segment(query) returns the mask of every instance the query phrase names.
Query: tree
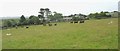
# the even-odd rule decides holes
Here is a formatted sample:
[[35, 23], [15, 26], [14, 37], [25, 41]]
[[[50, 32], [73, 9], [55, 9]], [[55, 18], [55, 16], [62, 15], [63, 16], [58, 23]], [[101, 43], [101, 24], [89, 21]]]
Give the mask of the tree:
[[30, 20], [32, 20], [34, 24], [39, 24], [39, 22], [40, 22], [38, 17], [34, 17]]
[[26, 19], [23, 14], [20, 18], [20, 24], [24, 25], [26, 20]]
[[54, 19], [60, 21], [63, 17], [63, 15], [61, 13], [53, 12], [54, 13], [53, 17], [54, 15]]
[[12, 19], [10, 20], [11, 22], [13, 27], [15, 27], [17, 24], [17, 20]]
[[79, 17], [72, 17], [72, 20], [75, 21], [79, 21]]
[[28, 23], [29, 25], [34, 24], [34, 23], [32, 19], [28, 19]]
[[106, 15], [106, 13], [102, 11], [101, 11], [100, 15], [101, 17], [105, 17]]
[[40, 22], [39, 18], [37, 17], [32, 15], [32, 16], [29, 17], [28, 23], [31, 24], [39, 24]]
[[23, 14], [20, 18], [20, 22], [24, 22], [26, 19]]
[[31, 19], [36, 16], [32, 15], [28, 18]]
[[11, 27], [12, 27], [12, 22], [9, 20], [5, 20], [4, 22], [4, 26]]
[[41, 15], [38, 15], [38, 16], [40, 19], [45, 18]]
[[48, 18], [49, 13], [50, 15], [50, 10], [47, 8], [43, 9], [46, 11], [46, 15]]
[[[90, 18], [96, 18], [96, 19], [101, 19], [102, 18], [103, 19], [103, 18], [110, 18], [111, 17], [111, 15], [110, 16], [108, 11], [103, 12], [102, 10], [100, 13], [98, 13], [96, 12], [96, 13], [91, 13], [89, 15]], [[107, 15], [108, 14], [108, 15]]]
[[90, 18], [94, 18], [94, 17], [93, 13], [90, 13], [89, 16]]
[[50, 14], [52, 15], [48, 15], [48, 17], [51, 21], [55, 20], [54, 15]]

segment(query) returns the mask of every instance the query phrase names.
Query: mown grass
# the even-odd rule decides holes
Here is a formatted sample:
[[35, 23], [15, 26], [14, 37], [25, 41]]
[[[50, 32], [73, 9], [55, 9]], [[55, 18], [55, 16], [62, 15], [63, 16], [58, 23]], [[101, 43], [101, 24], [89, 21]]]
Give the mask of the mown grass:
[[[118, 45], [118, 22], [117, 18], [111, 18], [113, 19], [109, 19], [93, 20], [87, 20], [85, 23], [81, 24], [74, 24], [66, 22], [58, 23], [57, 24], [59, 25], [55, 26], [50, 26], [52, 27], [47, 26], [35, 25], [29, 26], [29, 28], [28, 29], [19, 27], [18, 29], [13, 28], [9, 30], [3, 30], [2, 36], [3, 40], [3, 49], [15, 49], [13, 48], [18, 49], [109, 49], [107, 48], [112, 49], [117, 49]], [[8, 33], [10, 33], [13, 35], [9, 36], [5, 35]], [[107, 24], [111, 21], [113, 21], [113, 23], [109, 24]]]

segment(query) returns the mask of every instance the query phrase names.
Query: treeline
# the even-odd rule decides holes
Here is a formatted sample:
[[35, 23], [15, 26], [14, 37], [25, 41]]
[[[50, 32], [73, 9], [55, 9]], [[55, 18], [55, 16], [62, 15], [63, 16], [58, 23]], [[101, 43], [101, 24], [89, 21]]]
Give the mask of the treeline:
[[61, 13], [53, 12], [53, 14], [51, 14], [47, 17], [51, 20], [50, 21], [54, 22], [58, 22], [62, 21], [63, 17], [63, 14]]
[[[19, 26], [32, 25], [41, 25], [47, 20], [44, 20], [44, 17], [39, 15], [37, 16], [32, 15], [28, 18], [27, 18], [23, 15], [19, 18], [21, 19], [8, 19], [2, 20], [3, 24], [2, 25], [3, 29], [9, 27], [15, 27]], [[60, 22], [61, 21], [63, 17], [61, 13], [53, 12], [53, 14], [48, 15], [48, 20], [49, 18], [50, 22]]]
[[[6, 19], [1, 21], [3, 22], [2, 25], [3, 29], [7, 27], [15, 27], [19, 26], [32, 25], [40, 25], [44, 24], [45, 20], [46, 21], [44, 16], [43, 18], [43, 15], [34, 16], [34, 15], [29, 16], [29, 18], [27, 18], [23, 15], [19, 18], [21, 19]], [[103, 12], [103, 11], [99, 13], [98, 12], [94, 13], [90, 13], [89, 15], [77, 14], [66, 16], [68, 17], [72, 17], [73, 22], [74, 21], [78, 21], [84, 18], [88, 20], [89, 18], [94, 19], [100, 19], [107, 18], [111, 18], [111, 15], [109, 13], [111, 12]], [[63, 18], [65, 17], [61, 14], [63, 13], [52, 12], [54, 13], [49, 12], [51, 13], [48, 15], [48, 18], [49, 22], [59, 22], [64, 21]]]
[[98, 12], [94, 13], [91, 13], [87, 16], [89, 16], [89, 18], [101, 19], [106, 18], [110, 18], [112, 16], [108, 13], [110, 12], [103, 12], [103, 11], [99, 13]]

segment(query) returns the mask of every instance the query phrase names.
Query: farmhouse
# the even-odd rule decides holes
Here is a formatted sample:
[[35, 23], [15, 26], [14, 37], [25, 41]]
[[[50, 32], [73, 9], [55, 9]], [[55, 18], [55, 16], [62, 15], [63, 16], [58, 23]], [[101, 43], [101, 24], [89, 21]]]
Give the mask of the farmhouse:
[[106, 13], [106, 15], [112, 15], [110, 16], [114, 18], [118, 17], [118, 13], [120, 12], [117, 11], [112, 11], [114, 12]]
[[63, 19], [65, 21], [72, 21], [72, 17], [66, 16], [64, 16]]
[[118, 12], [116, 11], [112, 12], [111, 11], [111, 16], [114, 17], [118, 17]]
[[66, 21], [73, 21], [73, 17], [77, 17], [81, 19], [87, 19], [89, 18], [85, 15], [81, 14], [73, 14], [75, 15], [65, 16], [64, 15], [63, 20]]
[[86, 17], [84, 15], [80, 14], [75, 14], [75, 17], [80, 17], [78, 18], [84, 19]]

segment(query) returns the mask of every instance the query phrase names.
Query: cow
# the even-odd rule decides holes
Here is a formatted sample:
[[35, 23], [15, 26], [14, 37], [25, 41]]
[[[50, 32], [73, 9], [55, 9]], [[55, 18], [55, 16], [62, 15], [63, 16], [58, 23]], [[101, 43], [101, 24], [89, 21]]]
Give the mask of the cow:
[[47, 24], [50, 26], [52, 26], [52, 24]]
[[28, 26], [25, 28], [30, 28]]
[[57, 24], [54, 24], [54, 26], [57, 26]]

